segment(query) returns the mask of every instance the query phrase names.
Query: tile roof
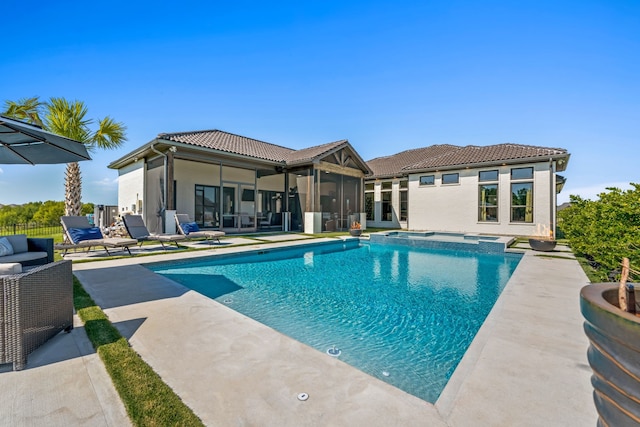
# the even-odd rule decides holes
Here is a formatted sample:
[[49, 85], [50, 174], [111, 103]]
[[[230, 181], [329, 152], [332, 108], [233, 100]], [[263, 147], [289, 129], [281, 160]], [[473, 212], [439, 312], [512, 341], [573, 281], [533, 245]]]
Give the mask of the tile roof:
[[348, 140], [342, 140], [303, 149], [294, 151], [292, 151], [286, 159], [287, 164], [295, 164], [306, 163], [311, 161], [326, 154], [331, 151], [346, 144]]
[[544, 158], [562, 156], [568, 156], [566, 149], [534, 146], [507, 143], [487, 146], [475, 146], [471, 145], [462, 147], [450, 145], [436, 145], [420, 149], [405, 151], [392, 156], [377, 158], [366, 162], [375, 173], [369, 178], [396, 176], [419, 170], [424, 170], [483, 164], [493, 164], [497, 162], [506, 162], [513, 163], [518, 160], [525, 159]]
[[368, 166], [372, 169], [373, 175], [368, 176], [371, 178], [382, 176], [388, 176], [401, 175], [404, 168], [408, 167], [427, 159], [439, 156], [458, 149], [463, 148], [458, 146], [446, 144], [434, 145], [427, 147], [408, 150], [390, 156], [380, 157], [367, 161]]
[[406, 170], [425, 169], [487, 163], [493, 163], [503, 161], [511, 161], [521, 159], [531, 159], [539, 157], [547, 158], [553, 156], [566, 155], [567, 151], [564, 149], [503, 143], [495, 145], [485, 146], [475, 146], [471, 145], [449, 152], [437, 157], [425, 159], [409, 167], [405, 168]]
[[[168, 141], [177, 142], [260, 159], [281, 162], [289, 166], [311, 163], [316, 159], [322, 157], [332, 151], [349, 145], [348, 140], [342, 140], [297, 150], [291, 149], [262, 141], [218, 130], [197, 131], [174, 133], [159, 133], [158, 138]], [[366, 171], [366, 163], [360, 159], [363, 165]]]
[[225, 152], [247, 156], [259, 159], [283, 162], [295, 150], [262, 141], [217, 130], [207, 130], [205, 131], [198, 131], [174, 133], [163, 133], [158, 135], [158, 138], [170, 141], [183, 143], [196, 146], [203, 147]]

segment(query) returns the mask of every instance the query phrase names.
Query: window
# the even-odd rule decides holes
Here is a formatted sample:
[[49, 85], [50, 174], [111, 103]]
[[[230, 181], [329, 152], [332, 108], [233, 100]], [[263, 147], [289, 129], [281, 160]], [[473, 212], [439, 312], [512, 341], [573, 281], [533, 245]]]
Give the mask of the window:
[[511, 169], [511, 179], [513, 180], [528, 179], [533, 179], [533, 167], [528, 167], [524, 168], [517, 168]]
[[479, 209], [478, 220], [484, 222], [498, 222], [498, 183], [495, 184], [483, 184], [479, 185]]
[[498, 170], [492, 170], [488, 171], [480, 171], [479, 174], [479, 181], [481, 182], [494, 181], [498, 181]]
[[478, 199], [478, 221], [483, 222], [498, 222], [498, 186], [499, 170], [490, 170], [488, 171], [480, 171], [478, 177], [481, 184], [479, 184]]
[[420, 176], [419, 186], [434, 185], [435, 183], [435, 176], [433, 175], [427, 175], [425, 176]]
[[195, 222], [204, 227], [219, 227], [219, 186], [213, 186], [195, 185]]
[[375, 205], [374, 200], [374, 184], [372, 183], [370, 184], [365, 184], [365, 208], [366, 218], [368, 221], [372, 221], [375, 219], [374, 214], [375, 216], [374, 209]]
[[526, 168], [515, 168], [511, 170], [511, 222], [517, 222], [533, 223], [533, 180], [533, 167]]
[[399, 194], [400, 198], [400, 221], [407, 221], [408, 213], [408, 193], [407, 189], [402, 189]]
[[386, 182], [382, 182], [381, 186], [382, 190], [391, 190], [392, 188], [392, 182], [390, 181], [384, 181]]
[[459, 183], [459, 174], [457, 173], [452, 173], [450, 174], [442, 174], [442, 184], [455, 184]]
[[382, 199], [382, 221], [392, 221], [393, 217], [392, 212], [392, 191], [384, 191], [381, 193]]

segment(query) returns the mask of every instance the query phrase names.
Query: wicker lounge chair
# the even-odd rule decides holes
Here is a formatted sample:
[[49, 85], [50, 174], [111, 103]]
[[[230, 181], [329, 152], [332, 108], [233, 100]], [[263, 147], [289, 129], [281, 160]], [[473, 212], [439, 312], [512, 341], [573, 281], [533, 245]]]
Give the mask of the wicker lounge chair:
[[176, 221], [179, 232], [184, 235], [189, 239], [198, 238], [205, 238], [206, 241], [211, 241], [215, 239], [220, 243], [220, 238], [226, 234], [222, 231], [210, 230], [199, 230], [195, 222], [192, 222], [187, 214], [175, 214]]
[[179, 246], [178, 241], [185, 240], [187, 236], [180, 234], [151, 234], [147, 228], [141, 216], [139, 215], [125, 215], [123, 218], [124, 225], [132, 239], [136, 239], [141, 246], [144, 241], [158, 241], [165, 249], [165, 243], [174, 243], [178, 248]]
[[70, 331], [73, 327], [73, 289], [71, 260], [65, 260], [38, 266], [21, 273], [0, 276], [0, 364], [13, 363], [13, 370], [20, 370], [24, 368], [29, 354], [62, 330]]
[[61, 246], [64, 250], [63, 256], [67, 254], [68, 249], [75, 248], [80, 248], [103, 247], [107, 254], [111, 255], [108, 248], [115, 248], [124, 249], [131, 255], [129, 247], [137, 245], [138, 241], [136, 239], [112, 237], [106, 238], [103, 235], [99, 227], [92, 227], [87, 218], [83, 216], [62, 216], [61, 221], [65, 234], [65, 242]]

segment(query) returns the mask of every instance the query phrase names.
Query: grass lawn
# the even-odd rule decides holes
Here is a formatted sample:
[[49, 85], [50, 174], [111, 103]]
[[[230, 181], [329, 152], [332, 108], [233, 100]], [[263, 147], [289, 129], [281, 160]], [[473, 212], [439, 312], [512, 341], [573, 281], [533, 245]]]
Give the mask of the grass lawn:
[[103, 311], [95, 303], [84, 289], [79, 281], [74, 277], [74, 305], [80, 318], [84, 323], [86, 333], [104, 364], [122, 401], [133, 424], [137, 426], [204, 426], [201, 420], [182, 401], [173, 391], [129, 345], [127, 341], [111, 323]]

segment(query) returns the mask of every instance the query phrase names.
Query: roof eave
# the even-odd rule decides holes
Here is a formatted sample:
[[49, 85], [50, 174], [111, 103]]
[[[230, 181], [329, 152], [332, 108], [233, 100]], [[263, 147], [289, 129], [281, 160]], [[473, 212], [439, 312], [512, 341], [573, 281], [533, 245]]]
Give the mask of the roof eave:
[[563, 168], [557, 171], [562, 171], [566, 169], [566, 164], [570, 155], [566, 153], [561, 154], [555, 154], [547, 156], [540, 156], [521, 158], [497, 160], [484, 162], [468, 163], [453, 165], [446, 165], [434, 167], [410, 169], [405, 169], [402, 173], [409, 174], [447, 170], [455, 170], [476, 168], [480, 168], [509, 165], [546, 162], [550, 160], [553, 161], [557, 161], [561, 159], [568, 159], [563, 164]]
[[185, 151], [197, 152], [201, 152], [209, 154], [215, 154], [229, 158], [240, 159], [250, 159], [253, 161], [270, 165], [285, 166], [284, 160], [280, 161], [267, 159], [220, 150], [212, 149], [214, 148], [203, 147], [191, 144], [167, 140], [162, 138], [157, 138], [131, 152], [117, 160], [109, 164], [107, 168], [115, 169], [119, 169], [129, 164], [134, 162], [136, 158], [142, 158], [150, 154], [156, 152], [151, 148], [157, 145], [156, 149], [161, 152], [163, 147], [176, 147], [179, 151], [182, 147]]

